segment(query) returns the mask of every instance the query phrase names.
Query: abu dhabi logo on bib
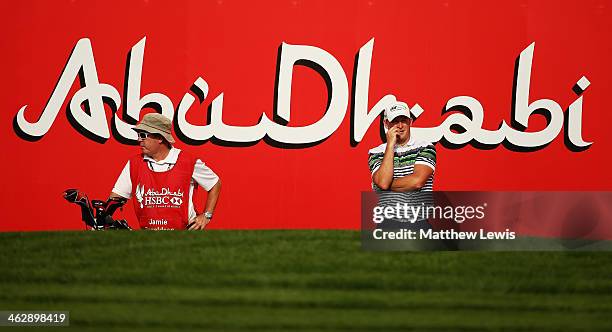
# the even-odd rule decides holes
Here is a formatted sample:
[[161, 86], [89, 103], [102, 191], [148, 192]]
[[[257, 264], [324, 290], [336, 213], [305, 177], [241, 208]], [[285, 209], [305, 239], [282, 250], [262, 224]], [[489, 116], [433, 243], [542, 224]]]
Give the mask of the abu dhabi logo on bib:
[[184, 192], [180, 188], [174, 191], [167, 187], [163, 187], [158, 192], [156, 189], [152, 188], [145, 189], [144, 185], [138, 184], [135, 191], [135, 196], [141, 208], [147, 207], [152, 208], [179, 208], [183, 203]]

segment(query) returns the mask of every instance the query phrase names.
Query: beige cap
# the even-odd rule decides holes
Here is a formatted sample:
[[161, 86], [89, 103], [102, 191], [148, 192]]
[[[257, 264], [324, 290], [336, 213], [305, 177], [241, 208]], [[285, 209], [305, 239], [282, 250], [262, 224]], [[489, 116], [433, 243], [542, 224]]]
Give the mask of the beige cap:
[[169, 143], [175, 143], [174, 139], [171, 132], [172, 128], [172, 123], [170, 119], [161, 114], [157, 113], [147, 113], [142, 119], [133, 129], [136, 131], [142, 131], [150, 133], [154, 133], [162, 135]]

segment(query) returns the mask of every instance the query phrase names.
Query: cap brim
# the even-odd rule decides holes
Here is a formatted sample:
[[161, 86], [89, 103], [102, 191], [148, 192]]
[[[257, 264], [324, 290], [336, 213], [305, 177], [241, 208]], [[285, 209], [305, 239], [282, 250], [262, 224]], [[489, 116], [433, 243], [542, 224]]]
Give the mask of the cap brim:
[[132, 129], [137, 132], [145, 132], [153, 134], [158, 134], [165, 138], [168, 142], [172, 144], [176, 142], [175, 141], [171, 134], [169, 134], [158, 129], [154, 127], [149, 126], [146, 124], [141, 123], [132, 128]]
[[396, 114], [392, 117], [387, 118], [388, 121], [392, 121], [396, 118], [402, 116], [404, 116], [410, 119], [411, 119], [411, 117], [409, 113], [403, 114], [405, 113], [398, 113], [400, 114]]

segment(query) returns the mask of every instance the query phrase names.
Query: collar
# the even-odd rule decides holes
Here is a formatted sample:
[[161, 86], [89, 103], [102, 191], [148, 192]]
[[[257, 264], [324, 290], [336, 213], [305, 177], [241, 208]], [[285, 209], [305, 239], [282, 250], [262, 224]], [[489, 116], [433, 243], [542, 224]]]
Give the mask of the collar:
[[165, 159], [158, 161], [157, 161], [152, 158], [148, 156], [144, 156], [143, 159], [148, 162], [162, 165], [167, 164], [176, 164], [178, 157], [179, 154], [181, 150], [177, 148], [172, 147], [169, 151], [169, 152]]
[[395, 149], [402, 149], [407, 148], [415, 144], [415, 142], [412, 136], [411, 134], [411, 136], [407, 142], [401, 145], [397, 145], [396, 144]]

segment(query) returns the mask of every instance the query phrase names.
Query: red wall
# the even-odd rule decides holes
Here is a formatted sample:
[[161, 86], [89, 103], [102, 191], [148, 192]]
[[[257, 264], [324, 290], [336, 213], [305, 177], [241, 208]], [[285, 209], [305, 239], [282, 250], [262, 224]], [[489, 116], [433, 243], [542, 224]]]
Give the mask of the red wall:
[[[530, 100], [546, 98], [556, 101], [565, 110], [578, 97], [571, 87], [584, 75], [592, 83], [583, 95], [582, 136], [593, 145], [577, 153], [564, 144], [563, 129], [550, 144], [533, 152], [516, 152], [502, 145], [487, 150], [469, 145], [455, 149], [438, 144], [435, 190], [563, 191], [612, 190], [607, 157], [612, 147], [608, 98], [612, 89], [612, 13], [609, 1], [297, 1], [250, 2], [221, 0], [183, 2], [153, 1], [107, 1], [1, 2], [0, 11], [6, 14], [0, 22], [2, 34], [1, 138], [6, 150], [5, 158], [0, 230], [82, 229], [78, 208], [62, 200], [61, 193], [65, 188], [80, 188], [92, 198], [106, 198], [128, 157], [138, 152], [138, 148], [120, 143], [112, 137], [102, 144], [81, 135], [67, 120], [65, 107], [79, 87], [77, 80], [49, 131], [34, 143], [19, 137], [12, 124], [19, 109], [26, 105], [25, 118], [34, 123], [40, 116], [78, 39], [90, 39], [100, 82], [109, 84], [119, 91], [122, 101], [126, 59], [131, 47], [146, 36], [141, 93], [160, 92], [170, 97], [175, 107], [197, 77], [203, 77], [211, 88], [207, 99], [191, 108], [187, 117], [193, 124], [205, 124], [206, 109], [217, 95], [224, 93], [223, 122], [239, 126], [255, 125], [263, 113], [272, 119], [278, 47], [283, 43], [315, 46], [329, 52], [341, 64], [351, 89], [355, 56], [361, 47], [374, 37], [374, 44], [369, 95], [369, 108], [389, 93], [413, 106], [417, 102], [425, 111], [416, 121], [414, 127], [437, 127], [448, 115], [440, 112], [450, 98], [463, 95], [476, 98], [484, 107], [484, 128], [495, 130], [503, 119], [510, 124], [515, 62], [520, 52], [535, 41]], [[290, 149], [273, 146], [262, 140], [248, 147], [230, 147], [209, 142], [194, 146], [180, 142], [176, 145], [201, 156], [223, 179], [223, 190], [212, 228], [359, 228], [360, 192], [371, 188], [366, 151], [382, 142], [376, 121], [356, 147], [350, 144], [350, 101], [342, 125], [326, 140], [312, 147]], [[296, 65], [293, 76], [291, 126], [303, 126], [317, 121], [324, 114], [328, 96], [323, 78], [312, 69]], [[547, 125], [543, 116], [533, 115], [528, 131], [539, 131]], [[127, 208], [123, 215], [133, 222], [133, 212]], [[112, 111], [107, 107], [109, 126]]]

